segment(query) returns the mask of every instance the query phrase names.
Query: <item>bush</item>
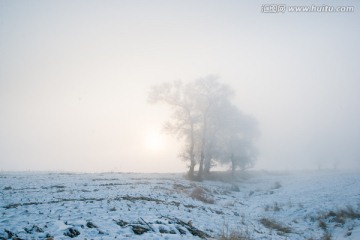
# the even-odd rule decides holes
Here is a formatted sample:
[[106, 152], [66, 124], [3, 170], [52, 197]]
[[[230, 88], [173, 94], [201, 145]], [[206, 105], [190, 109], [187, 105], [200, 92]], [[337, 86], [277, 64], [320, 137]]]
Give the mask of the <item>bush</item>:
[[274, 189], [278, 189], [282, 187], [282, 186], [279, 182], [275, 182], [273, 187], [271, 188]]
[[234, 184], [232, 184], [230, 190], [231, 191], [236, 192], [240, 192], [240, 189], [238, 185]]
[[192, 191], [192, 193], [190, 195], [191, 198], [201, 201], [205, 203], [213, 204], [214, 203], [214, 199], [209, 195], [206, 192], [203, 188], [197, 187]]

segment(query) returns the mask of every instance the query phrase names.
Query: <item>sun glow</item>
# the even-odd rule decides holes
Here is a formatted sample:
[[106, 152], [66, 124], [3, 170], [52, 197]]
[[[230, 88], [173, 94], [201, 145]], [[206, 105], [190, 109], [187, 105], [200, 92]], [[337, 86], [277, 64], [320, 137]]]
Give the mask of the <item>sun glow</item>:
[[163, 148], [164, 144], [164, 140], [160, 133], [156, 132], [149, 132], [145, 137], [145, 142], [146, 148], [152, 151], [157, 152], [161, 151]]

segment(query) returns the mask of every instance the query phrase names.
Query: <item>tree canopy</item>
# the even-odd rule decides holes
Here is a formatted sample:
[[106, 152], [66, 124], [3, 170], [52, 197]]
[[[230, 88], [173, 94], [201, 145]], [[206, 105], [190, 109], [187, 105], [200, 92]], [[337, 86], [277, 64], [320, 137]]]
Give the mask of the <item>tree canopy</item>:
[[153, 86], [150, 90], [148, 97], [149, 103], [164, 103], [170, 106], [172, 112], [171, 119], [165, 122], [164, 129], [166, 133], [174, 135], [183, 142], [183, 146], [179, 155], [183, 160], [189, 163], [189, 178], [195, 178], [195, 166], [198, 165], [197, 179], [202, 179], [204, 174], [208, 174], [211, 168], [217, 164], [229, 164], [233, 173], [237, 168], [244, 169], [253, 166], [256, 159], [257, 153], [254, 143], [258, 132], [255, 119], [242, 113], [232, 102], [234, 91], [228, 86], [219, 82], [216, 77], [210, 76], [211, 77], [201, 78], [185, 84], [180, 81], [169, 82]]

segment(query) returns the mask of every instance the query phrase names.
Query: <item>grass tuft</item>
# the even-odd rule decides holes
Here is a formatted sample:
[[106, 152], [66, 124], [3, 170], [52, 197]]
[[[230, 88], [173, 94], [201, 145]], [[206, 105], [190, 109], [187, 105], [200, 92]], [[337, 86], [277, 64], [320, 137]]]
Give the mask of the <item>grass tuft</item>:
[[247, 230], [243, 231], [235, 230], [234, 229], [230, 230], [228, 224], [226, 223], [224, 223], [221, 236], [220, 236], [219, 240], [253, 240], [253, 239], [250, 235], [249, 231]]
[[354, 219], [360, 219], [360, 212], [355, 211], [352, 206], [348, 206], [344, 209], [340, 209], [335, 211], [330, 211], [326, 213], [320, 215], [318, 218], [320, 221], [328, 219], [331, 222], [339, 223], [341, 224], [345, 224], [346, 220], [349, 219], [353, 220]]
[[265, 218], [261, 218], [260, 221], [260, 223], [264, 225], [266, 227], [270, 229], [273, 229], [279, 231], [277, 232], [286, 233], [291, 233], [292, 231], [292, 229], [290, 227], [284, 226], [273, 219]]

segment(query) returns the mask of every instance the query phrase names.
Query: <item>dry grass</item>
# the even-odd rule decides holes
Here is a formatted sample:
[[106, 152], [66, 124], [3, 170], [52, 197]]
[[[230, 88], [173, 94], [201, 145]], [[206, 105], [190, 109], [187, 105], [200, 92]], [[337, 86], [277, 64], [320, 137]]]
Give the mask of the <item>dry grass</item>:
[[327, 233], [326, 233], [322, 236], [321, 240], [331, 240], [331, 236], [332, 238], [331, 234]]
[[273, 202], [275, 203], [272, 205], [266, 205], [264, 209], [266, 211], [272, 211], [277, 212], [281, 210], [282, 209], [277, 202]]
[[239, 232], [235, 231], [231, 232], [227, 235], [222, 235], [219, 240], [252, 240], [252, 238], [246, 233]]
[[191, 186], [187, 186], [180, 184], [174, 184], [173, 187], [174, 191], [179, 194], [181, 194], [188, 195], [190, 187], [191, 188], [192, 188]]
[[219, 181], [221, 182], [232, 183], [241, 181], [246, 180], [252, 177], [252, 174], [246, 171], [236, 171], [234, 175], [229, 171], [211, 171], [210, 173], [204, 176], [204, 180]]
[[279, 231], [277, 232], [286, 233], [291, 233], [292, 231], [292, 229], [290, 227], [284, 226], [277, 222], [273, 219], [266, 218], [262, 218], [261, 220], [260, 218], [260, 223], [264, 225], [266, 227], [270, 229], [273, 229]]
[[244, 231], [234, 230], [235, 229], [230, 230], [228, 224], [226, 223], [224, 223], [221, 236], [220, 236], [219, 240], [250, 240], [254, 239], [250, 236], [250, 234], [248, 230]]
[[325, 222], [320, 220], [318, 226], [319, 224], [319, 227], [325, 231], [327, 227], [326, 223]]
[[354, 210], [353, 207], [349, 206], [347, 208], [334, 211], [330, 211], [326, 213], [320, 215], [318, 218], [321, 222], [323, 219], [327, 219], [331, 222], [339, 223], [341, 224], [345, 224], [346, 220], [349, 219], [360, 219], [360, 212]]
[[210, 204], [214, 204], [215, 201], [214, 200], [203, 188], [197, 187], [195, 188], [194, 188], [190, 195], [190, 197], [199, 201]]

